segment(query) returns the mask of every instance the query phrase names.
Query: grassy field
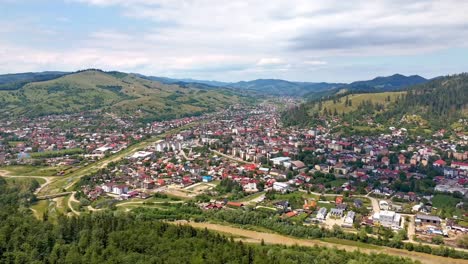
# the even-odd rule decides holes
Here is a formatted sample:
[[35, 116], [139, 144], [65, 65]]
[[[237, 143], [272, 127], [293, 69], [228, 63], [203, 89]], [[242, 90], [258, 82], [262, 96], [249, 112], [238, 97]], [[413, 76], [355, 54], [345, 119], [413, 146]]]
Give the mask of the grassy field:
[[[348, 95], [348, 99], [351, 100], [352, 104], [351, 106], [345, 106], [346, 96], [341, 97], [341, 102], [336, 101], [335, 105], [332, 100], [328, 100], [323, 102], [322, 106], [327, 109], [331, 109], [333, 113], [335, 108], [339, 114], [351, 112], [357, 110], [358, 106], [363, 102], [369, 100], [374, 103], [378, 103], [383, 104], [386, 106], [390, 103], [395, 101], [397, 97], [406, 93], [404, 92], [385, 92], [381, 93], [368, 93], [356, 94]], [[318, 105], [311, 109], [311, 112], [314, 112], [318, 110]], [[390, 102], [385, 101], [389, 95], [390, 97]]]
[[46, 182], [44, 179], [40, 178], [22, 178], [16, 177], [14, 178], [6, 178], [5, 180], [9, 183], [13, 184], [14, 185], [18, 185], [29, 182], [33, 180], [37, 181], [38, 183], [42, 185], [43, 184]]
[[454, 196], [443, 194], [435, 194], [432, 200], [433, 206], [439, 208], [439, 209], [444, 208], [451, 207], [449, 208], [454, 208], [456, 205], [458, 203], [462, 200], [460, 199], [452, 197]]
[[38, 219], [42, 219], [43, 216], [45, 212], [48, 212], [49, 206], [49, 201], [47, 200], [40, 200], [31, 206], [32, 211], [33, 209], [34, 214]]
[[322, 238], [321, 241], [342, 245], [353, 246], [360, 248], [371, 249], [381, 249], [381, 247], [361, 242], [349, 240], [347, 240], [336, 238]]
[[58, 172], [68, 169], [68, 167], [60, 166], [62, 167], [51, 167], [43, 166], [45, 167], [38, 166], [16, 165], [14, 166], [9, 166], [1, 167], [2, 170], [6, 170], [7, 171], [13, 176], [56, 176]]

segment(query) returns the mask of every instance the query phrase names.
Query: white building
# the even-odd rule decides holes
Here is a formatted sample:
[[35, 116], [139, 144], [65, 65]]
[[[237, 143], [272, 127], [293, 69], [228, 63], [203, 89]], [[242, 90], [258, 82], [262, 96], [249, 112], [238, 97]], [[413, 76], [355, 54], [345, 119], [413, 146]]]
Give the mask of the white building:
[[284, 165], [285, 162], [288, 163], [291, 161], [291, 158], [287, 157], [278, 157], [270, 159], [273, 163], [275, 165]]
[[327, 209], [325, 207], [321, 207], [323, 208], [320, 208], [317, 214], [316, 218], [320, 220], [325, 220], [326, 218], [327, 213]]
[[349, 211], [346, 216], [344, 220], [344, 224], [342, 225], [351, 227], [352, 226], [354, 222], [355, 212], [351, 211]]
[[287, 192], [285, 191], [289, 190], [289, 185], [287, 183], [283, 182], [274, 182], [273, 185], [273, 189], [276, 191], [283, 192]]
[[382, 226], [387, 227], [396, 228], [400, 228], [401, 216], [401, 215], [393, 211], [382, 211], [379, 213], [375, 213], [373, 216], [373, 220], [376, 222], [380, 223]]

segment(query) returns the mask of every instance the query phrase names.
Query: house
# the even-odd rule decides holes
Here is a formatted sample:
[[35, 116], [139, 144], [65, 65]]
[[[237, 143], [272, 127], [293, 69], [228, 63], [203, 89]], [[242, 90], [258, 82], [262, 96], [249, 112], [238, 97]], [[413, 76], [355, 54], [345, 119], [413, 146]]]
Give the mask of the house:
[[352, 227], [352, 226], [354, 222], [355, 212], [351, 211], [349, 211], [346, 215], [346, 217], [345, 217], [343, 226], [348, 227]]
[[320, 208], [316, 216], [317, 219], [321, 220], [325, 220], [327, 215], [327, 208], [323, 207], [321, 208]]
[[287, 157], [275, 157], [277, 158], [273, 158], [269, 160], [272, 161], [274, 165], [280, 166], [284, 165], [285, 161], [287, 163], [291, 161], [291, 158]]
[[314, 166], [315, 169], [324, 173], [328, 173], [330, 172], [329, 168], [331, 168], [326, 164], [318, 164]]
[[433, 162], [433, 166], [436, 167], [442, 167], [446, 165], [446, 162], [444, 160], [438, 159], [440, 160], [435, 160], [437, 161]]
[[401, 216], [401, 215], [393, 211], [381, 211], [380, 213], [378, 212], [374, 213], [373, 217], [373, 221], [376, 222], [380, 223], [382, 226], [387, 227], [396, 228], [400, 228]]
[[112, 193], [119, 195], [126, 194], [128, 191], [128, 186], [121, 184], [123, 185], [114, 185], [112, 189]]
[[406, 160], [406, 157], [402, 154], [401, 154], [398, 156], [399, 164], [405, 164]]
[[103, 191], [107, 193], [112, 192], [114, 184], [112, 183], [107, 183], [102, 186]]
[[330, 211], [330, 217], [337, 218], [342, 218], [344, 213], [344, 210], [342, 209], [336, 208], [332, 208]]
[[305, 168], [305, 164], [301, 161], [297, 160], [296, 161], [292, 161], [291, 164], [293, 166], [291, 166], [293, 170], [299, 170], [303, 168]]
[[253, 193], [258, 192], [257, 185], [255, 181], [250, 181], [244, 185], [243, 186], [244, 191], [248, 193]]
[[289, 190], [289, 184], [284, 182], [274, 182], [273, 185], [273, 189], [276, 191], [282, 192], [283, 193]]
[[360, 208], [364, 205], [363, 204], [362, 200], [358, 199], [355, 199], [354, 201], [354, 205], [356, 208]]
[[451, 167], [454, 168], [459, 168], [459, 169], [467, 171], [468, 169], [468, 163], [460, 162], [453, 161], [451, 164]]
[[335, 203], [338, 204], [342, 204], [343, 202], [343, 196], [337, 196], [335, 199]]
[[418, 224], [426, 224], [439, 225], [441, 224], [441, 220], [439, 217], [430, 215], [417, 214], [415, 219], [415, 223]]

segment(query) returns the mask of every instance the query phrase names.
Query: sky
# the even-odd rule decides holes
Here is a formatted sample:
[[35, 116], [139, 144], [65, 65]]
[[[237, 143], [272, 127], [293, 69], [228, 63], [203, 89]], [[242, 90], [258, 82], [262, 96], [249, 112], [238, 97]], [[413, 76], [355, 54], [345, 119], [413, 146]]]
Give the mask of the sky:
[[418, 74], [427, 78], [468, 71], [468, 1], [462, 0], [345, 0], [234, 0], [9, 0], [0, 0], [0, 73], [11, 73], [48, 70], [69, 71], [91, 68], [132, 72], [155, 76], [225, 81], [235, 81], [268, 78], [317, 82], [349, 82], [400, 73], [407, 75]]

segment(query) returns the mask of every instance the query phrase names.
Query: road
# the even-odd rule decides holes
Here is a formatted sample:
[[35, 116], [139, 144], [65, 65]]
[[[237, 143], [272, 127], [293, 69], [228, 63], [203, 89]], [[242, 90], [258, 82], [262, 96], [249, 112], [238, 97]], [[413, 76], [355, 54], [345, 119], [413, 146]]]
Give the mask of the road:
[[160, 204], [166, 204], [164, 203], [175, 204], [184, 203], [184, 201], [158, 201], [154, 202], [148, 201], [141, 201], [131, 202], [132, 201], [128, 202], [120, 203], [116, 204], [116, 207], [119, 207], [129, 205], [135, 205], [142, 204], [146, 202], [151, 203], [147, 205], [150, 205], [155, 204], [153, 205]]
[[210, 150], [210, 151], [216, 154], [224, 157], [231, 160], [246, 164], [254, 164], [254, 163], [242, 160], [242, 159], [228, 155], [222, 153], [218, 151], [211, 149]]
[[249, 243], [261, 243], [262, 239], [266, 244], [278, 244], [292, 246], [296, 245], [309, 247], [320, 246], [336, 248], [348, 251], [353, 251], [358, 250], [364, 253], [383, 253], [391, 255], [410, 258], [422, 262], [420, 263], [437, 264], [443, 263], [446, 264], [467, 264], [466, 260], [448, 258], [399, 249], [375, 246], [377, 249], [372, 249], [326, 242], [318, 240], [311, 240], [295, 238], [272, 233], [261, 232], [248, 230], [230, 226], [208, 223], [199, 223], [183, 221], [177, 221], [174, 223], [189, 225], [196, 228], [206, 228], [214, 231], [241, 237], [237, 239]]
[[72, 192], [72, 193], [69, 199], [68, 198], [68, 203], [67, 205], [75, 215], [80, 215], [81, 213], [75, 210], [72, 205], [72, 202], [80, 203], [75, 197], [76, 192]]

